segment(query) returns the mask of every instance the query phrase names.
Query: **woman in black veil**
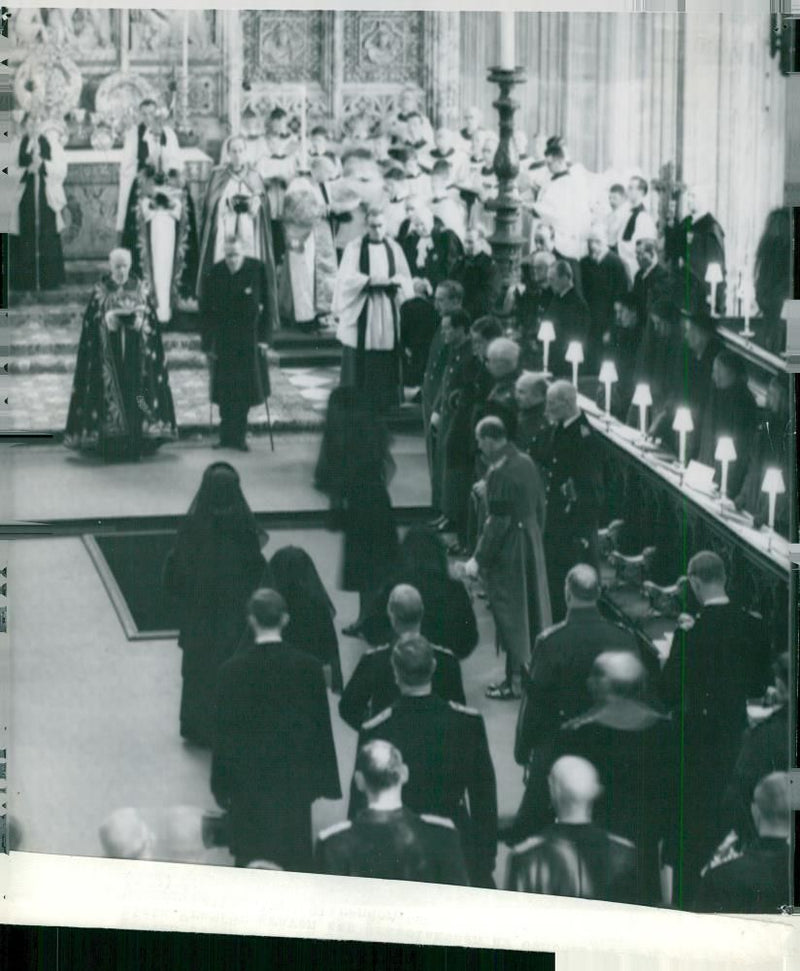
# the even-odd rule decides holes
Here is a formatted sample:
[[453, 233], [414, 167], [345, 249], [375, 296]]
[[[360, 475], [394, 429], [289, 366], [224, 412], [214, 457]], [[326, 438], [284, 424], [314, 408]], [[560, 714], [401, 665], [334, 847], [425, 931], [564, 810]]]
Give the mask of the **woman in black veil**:
[[350, 636], [359, 636], [361, 623], [370, 600], [397, 566], [398, 538], [388, 487], [395, 468], [389, 449], [389, 436], [385, 425], [371, 410], [363, 392], [353, 387], [338, 387], [331, 393], [315, 476], [315, 487], [330, 497], [335, 528], [341, 529], [344, 535], [341, 586], [344, 590], [358, 592], [360, 600], [359, 618], [342, 632]]
[[200, 487], [178, 532], [176, 543], [165, 564], [163, 581], [165, 590], [177, 600], [180, 632], [178, 643], [183, 652], [182, 667], [183, 684], [180, 711], [180, 731], [184, 739], [196, 745], [210, 746], [217, 674], [222, 663], [233, 654], [241, 640], [248, 598], [259, 585], [268, 567], [260, 549], [269, 538], [261, 532], [242, 492], [238, 473], [229, 463], [217, 462], [205, 469]]
[[387, 613], [388, 600], [393, 587], [399, 584], [409, 584], [418, 590], [422, 598], [424, 609], [421, 634], [433, 643], [451, 650], [461, 661], [468, 656], [478, 644], [478, 629], [471, 598], [463, 583], [451, 575], [443, 539], [432, 528], [416, 525], [408, 530], [400, 545], [399, 566], [372, 601], [362, 624], [362, 636], [373, 646], [389, 643], [393, 636]]
[[282, 595], [287, 604], [290, 620], [283, 633], [283, 638], [286, 643], [313, 655], [323, 664], [331, 666], [331, 688], [339, 693], [342, 688], [342, 677], [337, 636], [333, 620], [336, 610], [320, 578], [311, 556], [304, 550], [295, 546], [286, 546], [278, 550], [272, 557], [269, 564], [273, 588]]

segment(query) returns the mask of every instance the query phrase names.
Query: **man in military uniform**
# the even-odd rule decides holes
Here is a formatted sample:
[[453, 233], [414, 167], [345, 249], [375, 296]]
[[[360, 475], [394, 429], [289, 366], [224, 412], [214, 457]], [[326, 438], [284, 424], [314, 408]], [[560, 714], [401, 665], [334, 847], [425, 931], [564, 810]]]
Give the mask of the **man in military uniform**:
[[[394, 588], [389, 597], [387, 612], [394, 636], [392, 643], [368, 650], [363, 654], [340, 699], [339, 712], [343, 720], [357, 731], [365, 720], [383, 711], [395, 701], [399, 694], [391, 662], [393, 644], [404, 638], [420, 636], [425, 606], [418, 591], [410, 585], [402, 584]], [[449, 649], [432, 645], [435, 666], [432, 684], [433, 690], [438, 697], [463, 704], [465, 700], [460, 665], [455, 655]]]
[[514, 388], [514, 393], [517, 410], [517, 428], [513, 440], [518, 449], [529, 456], [537, 465], [541, 466], [551, 430], [545, 414], [545, 406], [547, 390], [547, 377], [543, 374], [524, 370], [517, 379]]
[[566, 611], [564, 588], [567, 573], [576, 563], [583, 562], [597, 567], [597, 534], [601, 496], [601, 475], [600, 460], [593, 432], [586, 417], [578, 406], [576, 388], [566, 380], [558, 380], [547, 390], [546, 415], [554, 427], [549, 447], [544, 458], [544, 468], [548, 475], [547, 492], [547, 511], [544, 544], [553, 621], [558, 622], [564, 618]]
[[379, 879], [393, 879], [466, 886], [469, 881], [458, 832], [451, 819], [425, 814], [420, 815], [403, 806], [402, 790], [409, 778], [409, 771], [398, 748], [386, 741], [373, 740], [358, 751], [354, 776], [355, 787], [366, 796], [367, 805], [354, 820], [336, 824], [319, 834], [316, 852], [316, 869], [321, 873]]
[[[392, 650], [392, 664], [401, 696], [392, 706], [361, 726], [358, 748], [376, 739], [383, 739], [399, 748], [410, 772], [404, 792], [405, 804], [416, 813], [429, 813], [451, 819], [461, 834], [471, 885], [494, 888], [493, 874], [497, 844], [497, 799], [496, 780], [483, 719], [476, 710], [440, 698], [431, 690], [435, 662], [433, 648], [422, 636], [400, 640]], [[348, 818], [355, 820], [365, 803], [364, 794], [352, 784]]]
[[587, 682], [596, 658], [606, 651], [629, 651], [639, 658], [640, 650], [637, 639], [632, 632], [604, 618], [598, 608], [600, 585], [598, 571], [586, 564], [577, 564], [567, 573], [565, 595], [567, 610], [566, 619], [542, 632], [535, 641], [529, 675], [518, 719], [515, 743], [515, 758], [520, 765], [527, 765], [533, 749], [552, 737], [565, 722], [589, 709], [592, 701]]

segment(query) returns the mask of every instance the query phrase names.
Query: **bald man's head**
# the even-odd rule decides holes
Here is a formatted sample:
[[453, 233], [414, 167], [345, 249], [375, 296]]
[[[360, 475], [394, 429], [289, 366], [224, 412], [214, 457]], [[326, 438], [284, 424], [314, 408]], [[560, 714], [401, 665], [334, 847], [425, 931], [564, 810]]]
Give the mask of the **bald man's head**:
[[565, 596], [568, 607], [580, 607], [593, 605], [597, 603], [600, 593], [600, 586], [599, 577], [596, 570], [590, 565], [581, 563], [571, 568], [567, 575], [565, 583]]
[[580, 757], [567, 755], [560, 758], [553, 764], [548, 777], [548, 783], [551, 801], [557, 819], [562, 822], [590, 822], [592, 817], [592, 807], [603, 791], [595, 767], [588, 761]]
[[355, 768], [355, 779], [357, 787], [363, 792], [374, 795], [393, 789], [399, 789], [408, 779], [409, 774], [401, 753], [394, 745], [384, 740], [373, 740], [362, 746], [358, 751]]
[[637, 656], [629, 651], [607, 651], [599, 655], [595, 660], [589, 680], [590, 690], [596, 701], [604, 701], [613, 698], [637, 698], [642, 696], [645, 680], [645, 668]]
[[497, 379], [513, 373], [517, 369], [520, 352], [520, 346], [510, 338], [498, 337], [488, 345], [486, 359], [487, 368], [493, 378]]
[[774, 772], [762, 778], [755, 788], [751, 810], [756, 827], [760, 836], [768, 836], [788, 838], [790, 825], [788, 775], [784, 772]]
[[390, 622], [396, 634], [419, 633], [424, 613], [424, 605], [421, 595], [415, 587], [407, 584], [400, 584], [393, 588], [389, 597], [387, 610]]
[[101, 825], [99, 831], [100, 840], [106, 856], [118, 859], [146, 859], [152, 835], [138, 811], [131, 808], [124, 808], [114, 811]]

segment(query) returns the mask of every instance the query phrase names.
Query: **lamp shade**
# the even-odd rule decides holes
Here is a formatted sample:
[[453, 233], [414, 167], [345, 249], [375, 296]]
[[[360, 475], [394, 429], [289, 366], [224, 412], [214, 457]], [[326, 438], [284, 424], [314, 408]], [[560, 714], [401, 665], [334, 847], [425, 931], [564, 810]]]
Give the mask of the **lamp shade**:
[[614, 383], [618, 381], [618, 374], [614, 361], [608, 360], [602, 363], [601, 366], [598, 377], [600, 382], [606, 384]]
[[692, 432], [694, 428], [691, 412], [688, 407], [682, 406], [676, 409], [672, 426], [673, 430], [679, 432]]
[[733, 439], [729, 436], [720, 436], [717, 443], [714, 457], [716, 461], [725, 462], [733, 462], [738, 458]]
[[645, 383], [639, 383], [636, 386], [632, 400], [633, 405], [645, 407], [649, 407], [653, 404], [651, 390], [649, 384]]
[[784, 493], [786, 489], [782, 471], [777, 467], [770, 467], [766, 469], [762, 485], [762, 491], [768, 494], [775, 495]]
[[543, 343], [555, 341], [555, 329], [552, 321], [546, 319], [541, 322], [537, 335], [537, 339]]
[[707, 268], [705, 276], [705, 282], [711, 284], [719, 284], [723, 282], [722, 266], [718, 263], [710, 263]]
[[583, 347], [581, 343], [577, 341], [573, 341], [569, 343], [565, 356], [565, 360], [570, 363], [577, 364], [583, 363], [584, 357]]

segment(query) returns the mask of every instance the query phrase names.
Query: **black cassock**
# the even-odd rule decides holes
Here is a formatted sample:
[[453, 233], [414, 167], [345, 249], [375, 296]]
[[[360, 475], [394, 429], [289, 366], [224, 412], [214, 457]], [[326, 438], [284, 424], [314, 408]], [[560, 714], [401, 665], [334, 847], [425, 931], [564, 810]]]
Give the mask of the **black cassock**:
[[268, 363], [257, 345], [270, 340], [270, 299], [265, 268], [257, 259], [245, 258], [239, 270], [233, 274], [224, 261], [215, 264], [207, 274], [202, 290], [201, 312], [203, 350], [215, 352], [216, 358], [212, 366], [211, 399], [220, 407], [221, 437], [229, 445], [245, 435], [247, 409], [263, 402], [270, 393]]
[[[42, 160], [38, 175], [38, 203], [34, 186], [37, 175], [26, 171], [33, 158], [31, 139], [26, 135], [20, 143], [18, 165], [25, 170], [22, 179], [25, 186], [19, 205], [19, 235], [11, 235], [9, 249], [9, 283], [14, 290], [52, 289], [64, 283], [65, 277], [62, 245], [56, 222], [56, 213], [48, 206], [46, 164], [51, 158], [50, 143], [45, 136], [39, 135], [39, 153]], [[38, 208], [38, 238], [36, 229]]]
[[120, 287], [106, 276], [95, 288], [84, 316], [64, 440], [66, 446], [77, 450], [98, 451], [106, 459], [136, 459], [156, 449], [162, 442], [177, 438], [176, 419], [159, 327], [147, 282], [130, 279]]

